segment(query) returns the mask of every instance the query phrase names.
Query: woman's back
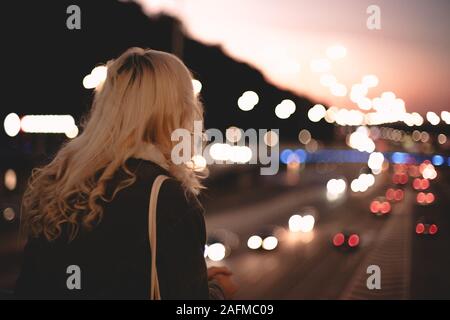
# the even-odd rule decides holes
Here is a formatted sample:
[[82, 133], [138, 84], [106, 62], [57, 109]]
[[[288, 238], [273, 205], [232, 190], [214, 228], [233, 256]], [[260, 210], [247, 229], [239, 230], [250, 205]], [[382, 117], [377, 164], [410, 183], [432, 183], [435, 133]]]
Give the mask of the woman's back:
[[[231, 274], [227, 268], [206, 269], [204, 257], [205, 229], [203, 217], [195, 198], [203, 188], [201, 180], [207, 173], [198, 171], [192, 161], [197, 140], [194, 130], [194, 122], [203, 122], [203, 108], [198, 96], [194, 94], [191, 73], [179, 58], [168, 53], [149, 49], [131, 48], [106, 65], [106, 80], [96, 87], [92, 107], [80, 135], [64, 144], [49, 164], [33, 171], [22, 201], [23, 214], [21, 220], [30, 240], [25, 252], [25, 261], [16, 289], [18, 297], [91, 298], [148, 298], [158, 294], [156, 284], [151, 290], [151, 258], [148, 225], [149, 200], [151, 188], [157, 176], [162, 174], [172, 177], [163, 183], [159, 193], [156, 224], [157, 236], [156, 266], [161, 298], [166, 299], [193, 299], [223, 296], [222, 287], [234, 288], [229, 279]], [[79, 274], [80, 288], [73, 287]], [[177, 141], [179, 129], [184, 133]], [[207, 291], [219, 291], [212, 294]]]
[[[149, 298], [151, 256], [148, 234], [148, 210], [150, 190], [154, 180], [160, 174], [170, 174], [153, 162], [132, 158], [126, 164], [129, 170], [135, 174], [136, 180], [133, 184], [119, 191], [111, 202], [102, 203], [104, 210], [101, 222], [91, 231], [81, 231], [73, 241], [68, 242], [68, 235], [64, 233], [54, 241], [49, 241], [43, 237], [30, 240], [25, 250], [24, 265], [17, 283], [16, 293], [18, 297], [57, 298], [128, 298], [145, 299]], [[187, 200], [184, 190], [179, 182], [174, 179], [164, 181], [159, 194], [157, 216], [157, 267], [162, 299], [208, 299], [208, 288], [206, 266], [203, 257], [205, 241], [205, 229], [202, 211], [194, 199]], [[73, 272], [68, 267], [75, 266], [80, 267], [80, 289], [69, 289], [67, 283]], [[125, 171], [119, 170], [107, 185], [106, 194], [115, 190], [118, 183], [126, 177]]]

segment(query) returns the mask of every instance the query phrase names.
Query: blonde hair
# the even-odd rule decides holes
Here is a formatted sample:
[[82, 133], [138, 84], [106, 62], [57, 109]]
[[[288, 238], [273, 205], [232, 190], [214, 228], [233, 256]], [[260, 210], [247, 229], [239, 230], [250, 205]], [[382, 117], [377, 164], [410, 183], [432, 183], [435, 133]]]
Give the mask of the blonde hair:
[[[90, 114], [81, 135], [67, 143], [61, 148], [52, 162], [44, 167], [33, 170], [22, 204], [25, 230], [32, 236], [44, 235], [48, 240], [53, 240], [61, 236], [63, 226], [68, 235], [69, 240], [73, 240], [81, 229], [91, 230], [102, 219], [103, 211], [100, 201], [111, 201], [118, 191], [134, 183], [136, 177], [125, 165], [126, 160], [133, 156], [146, 142], [156, 146], [164, 156], [171, 174], [181, 182], [187, 192], [197, 194], [202, 187], [199, 175], [186, 165], [174, 165], [170, 159], [171, 151], [175, 143], [170, 138], [173, 130], [180, 128], [191, 130], [194, 121], [203, 120], [203, 107], [194, 93], [191, 74], [185, 65], [174, 55], [160, 51], [131, 48], [116, 59], [107, 63], [107, 80], [96, 90]], [[116, 172], [121, 167], [129, 177], [120, 182], [109, 198], [105, 194], [107, 182], [111, 180]]]

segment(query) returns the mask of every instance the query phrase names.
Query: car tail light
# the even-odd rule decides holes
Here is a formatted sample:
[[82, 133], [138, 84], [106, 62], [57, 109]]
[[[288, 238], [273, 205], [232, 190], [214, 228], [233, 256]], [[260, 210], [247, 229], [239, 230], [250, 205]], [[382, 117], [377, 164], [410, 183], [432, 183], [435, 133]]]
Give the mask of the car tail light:
[[392, 182], [395, 184], [399, 184], [399, 176], [398, 174], [394, 174], [393, 179], [392, 177]]
[[421, 192], [417, 194], [417, 202], [422, 204], [423, 203], [425, 202], [426, 198], [426, 197], [425, 193]]
[[353, 234], [349, 237], [348, 241], [348, 245], [351, 247], [355, 247], [359, 245], [360, 239], [358, 235], [354, 234]]
[[333, 238], [333, 242], [334, 246], [338, 247], [342, 245], [343, 244], [345, 240], [345, 236], [341, 233], [336, 234]]
[[399, 180], [400, 184], [406, 184], [408, 181], [408, 176], [405, 174], [401, 174]]
[[417, 190], [421, 189], [422, 185], [422, 183], [421, 179], [417, 178], [415, 178], [413, 182], [413, 187], [416, 191]]
[[411, 165], [408, 170], [409, 175], [412, 177], [416, 177], [420, 175], [418, 166], [412, 165]]
[[372, 201], [372, 202], [370, 206], [370, 209], [372, 213], [377, 213], [380, 209], [380, 202], [376, 200]]
[[401, 201], [403, 199], [404, 195], [404, 194], [403, 190], [399, 190], [401, 189], [397, 190], [396, 189], [394, 196], [395, 200], [397, 201]]
[[391, 208], [391, 206], [389, 202], [383, 202], [381, 206], [381, 210], [380, 208], [381, 213], [385, 214], [390, 212]]
[[425, 199], [426, 203], [430, 204], [434, 202], [435, 201], [435, 197], [433, 193], [429, 193], [425, 195], [427, 196], [426, 197]]
[[429, 228], [429, 234], [433, 235], [437, 233], [438, 232], [438, 228], [436, 224], [431, 224]]
[[386, 197], [388, 201], [389, 199], [391, 202], [394, 198], [395, 192], [395, 190], [391, 188], [389, 188], [386, 193]]
[[423, 223], [418, 223], [416, 226], [416, 233], [419, 234], [423, 234], [425, 230], [425, 227]]

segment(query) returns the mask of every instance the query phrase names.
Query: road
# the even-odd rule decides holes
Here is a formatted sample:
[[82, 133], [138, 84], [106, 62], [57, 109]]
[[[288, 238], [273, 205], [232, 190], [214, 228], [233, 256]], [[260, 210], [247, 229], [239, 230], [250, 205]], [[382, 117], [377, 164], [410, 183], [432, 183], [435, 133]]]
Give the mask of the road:
[[[347, 191], [347, 197], [335, 203], [330, 202], [325, 198], [327, 180], [331, 177], [346, 177], [348, 181], [357, 176], [359, 166], [345, 165], [328, 174], [319, 175], [311, 167], [301, 173], [301, 179], [297, 186], [280, 195], [266, 196], [259, 202], [241, 207], [210, 212], [207, 216], [207, 225], [210, 232], [223, 229], [233, 232], [239, 239], [239, 245], [231, 249], [231, 254], [220, 263], [209, 261], [209, 265], [225, 265], [231, 268], [240, 287], [237, 298], [246, 299], [381, 299], [450, 298], [450, 278], [445, 271], [450, 267], [448, 255], [450, 245], [449, 236], [449, 218], [445, 209], [449, 201], [448, 168], [441, 168], [438, 179], [432, 183], [431, 189], [436, 195], [436, 203], [431, 207], [416, 206], [416, 192], [410, 187], [406, 188], [404, 201], [394, 204], [390, 217], [374, 217], [369, 210], [369, 204], [376, 196], [383, 195], [391, 184], [391, 176], [388, 172], [378, 176], [375, 185], [362, 195]], [[246, 247], [247, 238], [266, 225], [277, 225], [287, 230], [288, 220], [290, 216], [306, 207], [313, 207], [317, 210], [319, 219], [313, 232], [306, 235], [296, 235], [286, 231], [281, 234], [278, 248], [272, 252], [254, 251]], [[334, 234], [343, 230], [350, 230], [361, 235], [361, 246], [353, 252], [343, 252], [333, 247], [331, 241]], [[418, 237], [414, 232], [415, 221], [422, 215], [432, 216], [441, 228], [439, 234], [433, 238]], [[381, 269], [382, 290], [368, 290], [366, 285], [368, 265], [378, 265]]]

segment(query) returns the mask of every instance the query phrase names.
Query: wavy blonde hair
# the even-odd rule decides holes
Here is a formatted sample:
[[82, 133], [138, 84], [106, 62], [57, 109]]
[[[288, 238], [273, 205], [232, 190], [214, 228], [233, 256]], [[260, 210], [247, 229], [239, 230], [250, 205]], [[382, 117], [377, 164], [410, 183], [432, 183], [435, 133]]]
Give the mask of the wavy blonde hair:
[[[100, 201], [111, 201], [118, 191], [134, 183], [136, 177], [126, 167], [125, 162], [147, 143], [155, 145], [164, 156], [171, 174], [181, 182], [187, 192], [198, 193], [202, 187], [199, 174], [187, 166], [173, 164], [170, 157], [175, 142], [171, 141], [171, 133], [178, 128], [192, 129], [193, 121], [203, 121], [203, 107], [194, 93], [191, 74], [185, 65], [174, 55], [160, 51], [131, 48], [116, 59], [107, 63], [107, 77], [104, 83], [96, 89], [91, 110], [81, 134], [63, 146], [59, 151], [53, 161], [44, 167], [33, 170], [22, 204], [24, 228], [29, 235], [36, 237], [42, 235], [52, 241], [62, 235], [63, 226], [69, 240], [73, 240], [81, 229], [89, 230], [102, 220], [103, 212]], [[106, 186], [120, 167], [129, 177], [120, 182], [110, 197], [106, 196]]]

